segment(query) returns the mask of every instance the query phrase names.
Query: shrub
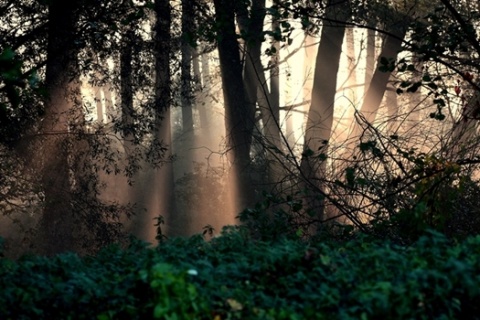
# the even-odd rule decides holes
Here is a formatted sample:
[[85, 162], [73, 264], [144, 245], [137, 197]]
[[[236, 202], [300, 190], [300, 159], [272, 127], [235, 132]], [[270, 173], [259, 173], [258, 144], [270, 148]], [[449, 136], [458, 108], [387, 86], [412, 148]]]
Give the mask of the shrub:
[[128, 248], [110, 247], [93, 256], [81, 258], [73, 254], [66, 254], [51, 258], [29, 256], [16, 261], [0, 259], [0, 319], [242, 319], [478, 319], [480, 312], [480, 237], [471, 237], [456, 243], [439, 233], [430, 231], [411, 246], [402, 246], [362, 235], [353, 236], [349, 241], [328, 241], [311, 243], [289, 239], [266, 241], [254, 240], [242, 227], [225, 229], [221, 236], [206, 242], [199, 236], [166, 240], [156, 249], [135, 242]]

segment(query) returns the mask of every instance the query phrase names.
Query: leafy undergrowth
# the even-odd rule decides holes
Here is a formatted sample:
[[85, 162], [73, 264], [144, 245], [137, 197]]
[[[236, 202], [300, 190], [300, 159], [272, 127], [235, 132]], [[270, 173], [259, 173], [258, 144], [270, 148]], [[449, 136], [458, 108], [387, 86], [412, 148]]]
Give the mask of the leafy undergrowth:
[[250, 239], [246, 232], [231, 229], [208, 242], [199, 237], [168, 240], [156, 249], [148, 248], [138, 242], [125, 249], [110, 247], [95, 256], [81, 258], [71, 253], [51, 258], [30, 256], [16, 261], [0, 259], [0, 319], [246, 319], [480, 319], [480, 237], [472, 237], [460, 243], [453, 243], [438, 233], [430, 232], [410, 247], [403, 247], [361, 236], [342, 242], [307, 243], [293, 240], [285, 240], [274, 242], [260, 242]]

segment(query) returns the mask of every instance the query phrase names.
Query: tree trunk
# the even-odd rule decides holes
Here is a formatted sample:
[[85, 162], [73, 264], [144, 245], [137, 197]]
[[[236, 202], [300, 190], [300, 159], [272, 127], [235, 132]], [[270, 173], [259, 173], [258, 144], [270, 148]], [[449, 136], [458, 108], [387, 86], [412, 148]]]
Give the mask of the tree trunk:
[[[364, 96], [366, 96], [368, 88], [368, 85], [372, 79], [375, 67], [375, 60], [376, 38], [376, 34], [375, 30], [369, 28], [367, 31], [367, 35], [366, 54], [365, 58], [366, 62], [366, 65], [364, 81]], [[373, 25], [368, 25], [373, 28], [376, 25], [372, 24]]]
[[191, 40], [194, 31], [193, 28], [194, 11], [193, 4], [193, 0], [182, 0], [182, 28], [181, 51], [181, 81], [182, 85], [181, 90], [181, 94], [183, 134], [187, 136], [186, 141], [191, 141], [193, 134], [193, 114], [192, 107], [193, 103], [192, 76], [192, 54], [193, 50]]
[[[334, 105], [340, 59], [345, 31], [345, 22], [348, 16], [349, 7], [345, 7], [345, 1], [341, 0], [330, 0], [326, 10], [326, 18], [339, 22], [333, 22], [325, 21], [321, 32], [321, 36], [316, 59], [310, 109], [308, 115], [307, 123], [305, 132], [304, 151], [304, 155], [301, 162], [302, 176], [306, 181], [306, 189], [312, 189], [318, 196], [318, 192], [322, 193], [323, 187], [321, 181], [325, 173], [325, 162], [317, 157], [322, 154], [326, 154], [330, 138], [333, 121]], [[323, 218], [323, 202], [316, 199], [307, 205], [316, 211], [319, 219]]]
[[40, 232], [42, 241], [41, 246], [45, 254], [50, 255], [74, 249], [75, 245], [74, 233], [75, 225], [72, 213], [71, 200], [71, 183], [69, 178], [68, 149], [69, 114], [74, 106], [74, 102], [71, 93], [78, 74], [77, 63], [76, 59], [78, 50], [75, 44], [75, 28], [79, 1], [64, 1], [58, 0], [50, 2], [48, 15], [49, 21], [46, 74], [46, 84], [48, 95], [45, 107], [45, 114], [41, 127], [41, 131], [44, 135], [43, 148], [44, 155], [42, 177], [45, 199], [44, 209], [40, 224]]
[[334, 133], [335, 142], [342, 143], [348, 139], [349, 129], [354, 116], [356, 106], [359, 99], [357, 84], [357, 73], [356, 75], [357, 64], [355, 52], [355, 45], [354, 28], [346, 28], [345, 32], [346, 40], [345, 38], [346, 48], [346, 57], [348, 65], [348, 76], [341, 88], [340, 89], [347, 100], [343, 100], [346, 105], [342, 111], [337, 121], [339, 122]]
[[387, 89], [385, 100], [387, 107], [387, 134], [392, 135], [397, 134], [398, 126], [398, 119], [397, 121], [398, 113], [398, 105], [396, 89], [392, 84]]
[[230, 187], [234, 187], [236, 194], [232, 200], [233, 210], [237, 213], [249, 205], [253, 199], [253, 188], [250, 182], [248, 171], [250, 159], [250, 149], [254, 124], [254, 120], [255, 108], [248, 102], [243, 82], [239, 48], [235, 31], [234, 14], [234, 5], [232, 1], [226, 0], [214, 0], [214, 4], [216, 13], [216, 24], [223, 26], [219, 30], [218, 48], [225, 109], [225, 123], [227, 139], [228, 158], [232, 165], [231, 174], [231, 183]]
[[161, 215], [166, 218], [168, 229], [171, 234], [178, 234], [182, 232], [182, 221], [175, 216], [175, 205], [174, 176], [173, 165], [170, 158], [172, 157], [172, 142], [170, 106], [172, 101], [171, 94], [171, 79], [170, 60], [172, 49], [171, 45], [172, 41], [170, 32], [171, 24], [171, 8], [169, 0], [155, 0], [156, 23], [155, 24], [155, 70], [156, 74], [155, 81], [155, 101], [156, 139], [168, 148], [164, 155], [165, 162], [156, 170], [149, 202], [151, 214], [146, 221], [150, 223], [148, 235], [153, 225], [153, 219]]
[[[239, 22], [241, 31], [245, 33], [247, 38], [246, 43], [244, 82], [249, 103], [254, 109], [258, 102], [263, 126], [263, 132], [262, 147], [267, 149], [266, 158], [268, 164], [267, 169], [267, 179], [266, 183], [274, 188], [276, 184], [279, 167], [276, 158], [277, 152], [282, 149], [281, 140], [281, 134], [279, 122], [279, 94], [279, 70], [278, 63], [280, 47], [279, 43], [273, 40], [273, 45], [277, 51], [271, 55], [270, 66], [270, 91], [266, 80], [264, 69], [261, 60], [261, 48], [263, 40], [259, 35], [262, 35], [265, 15], [265, 0], [253, 0], [252, 5], [250, 19], [246, 19], [249, 15], [246, 7], [242, 6], [239, 14], [243, 19], [236, 18]], [[272, 26], [272, 31], [279, 27], [278, 21], [273, 21]]]
[[346, 29], [346, 42], [347, 52], [346, 52], [348, 63], [348, 77], [346, 83], [346, 89], [347, 89], [345, 93], [351, 104], [355, 104], [358, 99], [357, 88], [356, 89], [357, 81], [357, 74], [356, 76], [357, 64], [355, 50], [355, 29], [350, 27]]
[[134, 112], [133, 103], [133, 81], [132, 66], [133, 54], [134, 38], [135, 36], [134, 31], [127, 26], [127, 30], [123, 33], [122, 42], [122, 46], [120, 54], [120, 82], [121, 118], [122, 135], [125, 153], [128, 157], [133, 151], [134, 143], [133, 130], [134, 132], [133, 123]]
[[182, 148], [176, 148], [177, 160], [176, 168], [179, 169], [179, 176], [193, 172], [193, 149], [195, 136], [193, 112], [194, 96], [192, 73], [192, 63], [194, 48], [193, 49], [194, 15], [193, 0], [182, 0], [182, 16], [181, 20], [182, 24], [181, 51], [181, 87], [180, 91], [182, 118], [182, 132], [180, 137], [181, 143], [177, 144]]
[[[283, 153], [282, 135], [280, 123], [280, 69], [279, 65], [280, 53], [280, 43], [272, 39], [275, 51], [270, 58], [270, 94], [268, 94], [266, 83], [262, 86], [260, 82], [258, 88], [256, 89], [260, 91], [260, 98], [259, 103], [264, 129], [264, 134], [267, 147], [267, 167], [268, 185], [270, 186], [266, 191], [273, 192], [283, 189], [280, 182], [283, 178], [282, 171], [282, 164], [279, 159]], [[272, 31], [280, 27], [279, 20], [272, 20]], [[263, 78], [265, 73], [262, 72]]]
[[[305, 32], [304, 46], [305, 52], [304, 60], [303, 65], [303, 101], [308, 101], [312, 98], [313, 79], [313, 75], [315, 66], [314, 61], [317, 52], [314, 50], [319, 47], [316, 43], [316, 38], [311, 35], [307, 32]], [[304, 123], [306, 123], [308, 118], [308, 108], [306, 102], [302, 110], [305, 112], [305, 116]]]
[[[395, 63], [399, 51], [401, 50], [403, 38], [405, 37], [407, 29], [403, 26], [401, 26], [391, 30], [392, 37], [387, 34], [380, 53], [376, 68], [359, 112], [363, 116], [366, 123], [373, 124], [387, 87], [388, 82], [392, 72], [383, 70], [380, 61], [386, 59], [390, 64]], [[362, 132], [363, 128], [360, 123], [356, 122], [352, 130], [350, 137], [357, 142]]]
[[[208, 53], [203, 53], [201, 56], [201, 63], [202, 67], [201, 78], [201, 82], [203, 85], [203, 90], [208, 91], [210, 90], [205, 85], [211, 82], [210, 75], [210, 66]], [[207, 109], [205, 101], [203, 101], [198, 107], [199, 116], [200, 120], [200, 125], [203, 131], [207, 136], [211, 136], [210, 132], [210, 121], [207, 113]], [[203, 100], [206, 98], [207, 94], [202, 94]]]

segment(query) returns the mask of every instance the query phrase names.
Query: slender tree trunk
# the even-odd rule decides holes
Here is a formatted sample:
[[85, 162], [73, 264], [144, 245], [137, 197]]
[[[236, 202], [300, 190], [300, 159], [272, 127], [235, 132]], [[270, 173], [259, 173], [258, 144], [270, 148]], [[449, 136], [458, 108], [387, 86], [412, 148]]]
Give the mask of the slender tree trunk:
[[195, 133], [194, 128], [193, 108], [194, 100], [194, 95], [192, 73], [192, 61], [194, 49], [192, 42], [194, 30], [193, 27], [194, 15], [193, 0], [182, 0], [182, 15], [181, 60], [181, 87], [180, 91], [181, 97], [182, 123], [182, 133], [180, 137], [181, 141], [181, 148], [176, 149], [177, 159], [177, 163], [176, 167], [181, 170], [179, 175], [182, 176], [193, 171], [192, 153]]
[[244, 84], [244, 85], [250, 109], [255, 109], [259, 92], [264, 98], [264, 103], [268, 104], [268, 89], [264, 74], [263, 67], [261, 61], [261, 54], [263, 23], [265, 16], [265, 0], [253, 0], [250, 17], [245, 3], [235, 1], [237, 14], [237, 18], [241, 32], [246, 35], [245, 48]]
[[170, 27], [171, 29], [171, 8], [169, 0], [155, 0], [156, 23], [155, 24], [155, 70], [156, 74], [155, 81], [155, 106], [156, 128], [156, 139], [168, 148], [165, 157], [166, 162], [156, 170], [149, 201], [151, 215], [149, 216], [147, 221], [150, 221], [149, 232], [153, 226], [153, 219], [161, 215], [165, 217], [168, 224], [168, 229], [171, 234], [178, 234], [182, 232], [182, 221], [176, 217], [174, 183], [174, 176], [173, 165], [170, 159], [172, 155], [172, 151], [171, 114], [170, 110], [171, 100], [171, 81], [170, 58], [172, 53]]
[[[166, 223], [162, 231], [172, 235], [182, 234], [180, 225], [183, 217], [176, 217], [175, 212], [174, 173], [172, 159], [172, 142], [170, 106], [172, 102], [171, 87], [171, 76], [170, 61], [172, 49], [172, 41], [170, 32], [171, 24], [171, 8], [169, 0], [154, 0], [155, 21], [154, 26], [154, 67], [155, 77], [154, 84], [155, 88], [153, 108], [154, 126], [152, 134], [154, 139], [150, 146], [152, 153], [162, 157], [161, 161], [158, 166], [152, 167], [150, 163], [144, 163], [144, 167], [138, 178], [135, 186], [136, 196], [135, 203], [142, 209], [134, 219], [132, 233], [136, 236], [145, 241], [152, 243], [156, 243], [156, 219], [161, 216]], [[158, 148], [167, 148], [163, 152]]]
[[[331, 22], [325, 21], [321, 33], [320, 43], [318, 49], [316, 60], [310, 109], [308, 115], [307, 125], [305, 130], [304, 155], [301, 162], [302, 175], [306, 182], [306, 189], [313, 189], [315, 193], [322, 192], [323, 188], [321, 180], [325, 173], [325, 161], [319, 160], [318, 156], [322, 154], [326, 154], [332, 130], [334, 107], [338, 73], [345, 31], [345, 22]], [[345, 6], [345, 1], [341, 0], [330, 0], [327, 6], [326, 13], [327, 18], [338, 21], [346, 21], [348, 14], [349, 8]], [[316, 199], [309, 203], [310, 208], [316, 210], [318, 218], [322, 220], [323, 214], [323, 202]]]
[[[303, 67], [303, 82], [304, 80], [303, 89], [303, 101], [308, 101], [312, 98], [313, 78], [314, 71], [315, 65], [316, 49], [319, 45], [316, 45], [316, 38], [315, 38], [307, 32], [305, 32], [305, 36], [304, 43], [305, 53]], [[308, 109], [307, 104], [305, 104], [303, 110], [305, 113], [305, 119], [304, 123], [306, 123], [308, 118]]]
[[[379, 58], [377, 62], [377, 65], [360, 110], [361, 115], [364, 117], [366, 122], [370, 124], [373, 124], [387, 87], [388, 82], [392, 72], [388, 71], [382, 70], [380, 61], [385, 58], [390, 63], [395, 63], [398, 53], [401, 49], [402, 45], [402, 41], [406, 34], [407, 29], [402, 26], [390, 31], [393, 36], [386, 35]], [[355, 140], [360, 136], [363, 130], [361, 124], [357, 122], [354, 126], [350, 136]]]
[[355, 52], [355, 47], [354, 28], [346, 28], [345, 32], [346, 40], [345, 38], [346, 48], [346, 55], [348, 66], [348, 76], [343, 86], [343, 94], [347, 99], [347, 101], [344, 100], [347, 105], [345, 109], [342, 112], [338, 120], [339, 124], [336, 128], [335, 133], [335, 138], [336, 142], [343, 142], [347, 140], [349, 132], [349, 126], [353, 119], [355, 108], [359, 99], [357, 92], [358, 92], [357, 86], [357, 73], [356, 75], [357, 64]]
[[[208, 92], [209, 88], [205, 85], [210, 82], [210, 66], [208, 53], [203, 53], [201, 56], [201, 63], [202, 67], [201, 78], [201, 82], [203, 85], [203, 90], [206, 90]], [[206, 135], [210, 137], [210, 123], [207, 111], [206, 103], [202, 102], [198, 107], [199, 116], [200, 120], [200, 125], [203, 131], [207, 130]], [[201, 96], [206, 97], [206, 93]]]
[[[364, 97], [367, 93], [368, 85], [372, 79], [375, 67], [375, 58], [376, 38], [376, 34], [375, 30], [371, 29], [367, 29], [367, 33], [366, 56], [365, 55], [366, 65], [364, 81]], [[374, 24], [371, 24], [370, 27], [374, 27]]]
[[[288, 145], [288, 152], [294, 148], [296, 144], [295, 130], [293, 120], [294, 116], [293, 114], [293, 110], [288, 110], [288, 108], [285, 112], [285, 119], [286, 123], [285, 134]], [[294, 86], [291, 79], [292, 77], [290, 72], [287, 72], [287, 83], [289, 84], [286, 88], [286, 95], [285, 100], [288, 104], [292, 104], [294, 100], [292, 98], [292, 89]]]
[[[116, 143], [117, 149], [122, 152], [126, 160], [125, 177], [116, 175], [107, 178], [113, 180], [121, 202], [126, 205], [132, 203], [137, 204], [138, 198], [138, 194], [141, 188], [138, 181], [140, 173], [130, 170], [132, 164], [139, 160], [135, 158], [135, 149], [138, 142], [134, 140], [135, 134], [134, 121], [135, 113], [133, 105], [133, 95], [134, 91], [133, 84], [133, 50], [135, 39], [135, 32], [132, 26], [124, 26], [122, 33], [121, 45], [118, 66], [120, 72], [119, 105], [119, 110], [108, 109], [113, 121], [119, 121], [120, 125], [119, 140], [120, 143]], [[137, 222], [141, 217], [143, 213], [142, 208], [136, 208], [134, 217], [130, 220], [125, 222], [126, 228], [130, 233], [140, 236], [136, 230]], [[111, 94], [108, 100], [111, 102]]]
[[106, 120], [107, 122], [112, 120], [115, 112], [114, 107], [113, 97], [114, 95], [111, 85], [108, 83], [104, 85], [103, 90], [105, 105], [105, 114], [107, 118]]
[[[268, 91], [266, 85], [259, 85], [258, 89], [262, 98], [259, 102], [261, 110], [264, 129], [264, 133], [268, 149], [267, 155], [268, 167], [268, 184], [271, 186], [269, 191], [272, 192], [278, 189], [284, 189], [279, 184], [282, 178], [282, 165], [278, 160], [278, 156], [283, 153], [282, 136], [280, 124], [280, 69], [279, 65], [280, 53], [280, 43], [272, 39], [275, 50], [270, 59], [270, 94], [267, 95]], [[272, 31], [280, 27], [279, 21], [275, 19], [272, 22]]]
[[120, 80], [121, 120], [122, 135], [125, 153], [128, 157], [133, 151], [132, 149], [134, 146], [133, 129], [133, 119], [134, 115], [133, 100], [133, 84], [132, 63], [133, 57], [134, 31], [127, 26], [128, 29], [124, 32], [122, 39], [122, 48], [120, 54]]
[[191, 40], [193, 33], [193, 21], [194, 17], [193, 0], [182, 0], [182, 28], [181, 51], [182, 55], [181, 60], [181, 84], [182, 82], [181, 92], [182, 114], [183, 134], [193, 135], [193, 114], [192, 107], [193, 103], [192, 76], [192, 54], [193, 50]]
[[97, 86], [96, 86], [93, 88], [94, 92], [94, 96], [95, 108], [97, 116], [97, 122], [99, 123], [103, 123], [104, 121], [104, 113], [102, 101], [102, 88]]
[[396, 89], [393, 85], [390, 85], [387, 89], [385, 102], [387, 106], [387, 114], [388, 118], [387, 129], [387, 134], [391, 135], [396, 134], [396, 132], [398, 128], [398, 123], [397, 119], [398, 115], [398, 103]]
[[234, 14], [234, 5], [232, 1], [226, 0], [214, 0], [214, 4], [216, 13], [216, 24], [223, 26], [219, 31], [218, 49], [219, 55], [225, 110], [225, 123], [227, 139], [228, 157], [232, 164], [231, 177], [231, 184], [236, 190], [236, 195], [234, 199], [233, 208], [234, 212], [239, 212], [249, 205], [253, 199], [253, 190], [248, 173], [248, 169], [250, 161], [250, 149], [254, 124], [254, 120], [255, 108], [248, 102], [242, 76], [242, 70], [238, 43], [235, 31]]
[[[273, 42], [276, 52], [272, 53], [270, 64], [270, 89], [269, 89], [261, 60], [261, 48], [263, 40], [259, 35], [262, 35], [265, 15], [265, 0], [253, 0], [250, 12], [250, 18], [246, 19], [249, 15], [246, 7], [242, 5], [237, 16], [241, 30], [247, 36], [246, 46], [244, 80], [246, 90], [249, 103], [254, 107], [258, 104], [260, 111], [263, 127], [263, 148], [267, 147], [267, 160], [268, 164], [267, 171], [267, 183], [275, 188], [279, 168], [275, 156], [277, 151], [281, 151], [282, 147], [280, 142], [281, 135], [279, 123], [279, 94], [279, 70], [278, 63], [280, 47], [279, 43], [275, 41]], [[273, 21], [272, 26], [272, 30], [279, 28], [279, 21]]]
[[[268, 104], [268, 110], [263, 111], [267, 116], [263, 116], [264, 124], [266, 127], [265, 133], [267, 137], [271, 142], [272, 145], [281, 150], [280, 135], [281, 135], [279, 122], [280, 120], [280, 73], [279, 61], [280, 57], [280, 44], [278, 41], [272, 40], [275, 51], [270, 60], [270, 92]], [[274, 19], [272, 22], [272, 31], [280, 27], [279, 21]], [[267, 92], [266, 90], [262, 92]]]
[[480, 105], [480, 92], [475, 92], [471, 98], [466, 101], [462, 111], [462, 115], [459, 121], [455, 122], [452, 129], [451, 134], [446, 145], [446, 152], [451, 159], [454, 160], [476, 156], [476, 148], [470, 148], [471, 144], [474, 139], [478, 139], [478, 129]]
[[358, 100], [357, 89], [356, 90], [357, 78], [356, 70], [357, 68], [357, 64], [355, 50], [355, 28], [346, 28], [346, 40], [347, 54], [346, 52], [349, 67], [348, 70], [348, 78], [346, 82], [346, 89], [347, 87], [346, 95], [353, 105]]

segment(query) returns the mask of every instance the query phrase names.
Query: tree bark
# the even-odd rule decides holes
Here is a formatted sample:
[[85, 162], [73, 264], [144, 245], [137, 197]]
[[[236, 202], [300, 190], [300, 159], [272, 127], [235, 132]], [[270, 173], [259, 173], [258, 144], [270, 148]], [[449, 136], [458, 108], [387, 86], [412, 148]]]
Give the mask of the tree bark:
[[216, 23], [219, 28], [219, 35], [218, 46], [225, 110], [225, 123], [227, 139], [227, 146], [228, 150], [227, 155], [232, 165], [231, 176], [231, 187], [235, 187], [236, 193], [234, 199], [233, 210], [238, 213], [250, 204], [253, 199], [253, 192], [249, 177], [248, 170], [250, 159], [250, 149], [254, 124], [254, 119], [255, 109], [247, 99], [246, 93], [242, 76], [242, 68], [240, 58], [239, 48], [235, 31], [234, 14], [234, 2], [227, 0], [214, 0], [216, 16]]
[[[151, 215], [147, 221], [151, 221], [149, 231], [153, 225], [153, 219], [161, 215], [165, 217], [168, 224], [168, 229], [171, 234], [181, 233], [182, 225], [182, 221], [176, 217], [175, 202], [174, 177], [173, 165], [171, 160], [172, 154], [171, 114], [170, 107], [172, 102], [171, 89], [171, 76], [170, 61], [172, 50], [171, 44], [172, 42], [170, 30], [171, 26], [171, 8], [169, 0], [155, 0], [156, 21], [155, 27], [155, 104], [156, 140], [166, 147], [167, 151], [164, 154], [165, 161], [160, 168], [156, 169], [152, 191], [149, 195], [151, 200], [149, 202]], [[150, 231], [148, 237], [151, 238]]]
[[[203, 85], [203, 90], [208, 92], [209, 90], [205, 84], [210, 83], [210, 71], [209, 54], [204, 52], [201, 56], [201, 63], [202, 67], [201, 78], [201, 82]], [[198, 109], [200, 121], [200, 125], [203, 131], [207, 136], [211, 136], [210, 132], [210, 121], [207, 113], [207, 109], [205, 101], [203, 101], [201, 105], [198, 106]], [[207, 94], [202, 94], [202, 100], [206, 99]]]
[[45, 114], [41, 126], [41, 131], [44, 135], [43, 148], [43, 163], [42, 178], [45, 200], [43, 215], [40, 222], [40, 233], [42, 241], [41, 245], [43, 253], [50, 255], [75, 249], [75, 241], [74, 237], [75, 225], [72, 213], [71, 200], [71, 182], [69, 178], [69, 167], [68, 163], [69, 151], [68, 141], [69, 123], [69, 117], [74, 104], [71, 92], [75, 87], [75, 83], [78, 76], [77, 55], [78, 49], [75, 43], [76, 36], [75, 31], [78, 10], [80, 1], [65, 1], [58, 0], [50, 2], [48, 9], [49, 28], [47, 54], [46, 77], [46, 84], [48, 95], [45, 105]]
[[[376, 34], [375, 30], [369, 28], [367, 31], [367, 35], [366, 54], [365, 58], [366, 62], [366, 65], [364, 81], [364, 96], [367, 94], [368, 86], [373, 76], [375, 65]], [[369, 27], [374, 27], [374, 24], [370, 24]]]
[[[191, 41], [194, 30], [193, 29], [193, 23], [194, 15], [193, 0], [182, 0], [182, 28], [181, 51], [181, 81], [182, 85], [181, 90], [182, 118], [182, 124], [183, 134], [189, 136], [193, 136], [194, 125], [193, 120], [193, 112], [192, 108], [193, 102], [192, 77], [192, 54], [193, 50]], [[186, 141], [191, 141], [191, 137], [187, 137]]]
[[[345, 31], [345, 22], [348, 16], [349, 7], [345, 7], [345, 1], [341, 0], [330, 0], [327, 6], [326, 13], [326, 18], [334, 22], [325, 21], [321, 33], [320, 43], [317, 52], [310, 108], [305, 132], [304, 153], [301, 162], [302, 175], [306, 182], [306, 189], [312, 189], [316, 193], [322, 193], [323, 188], [321, 180], [325, 173], [325, 162], [318, 158], [321, 154], [326, 154], [330, 138], [333, 121], [334, 105], [336, 90], [338, 73]], [[307, 204], [310, 208], [315, 210], [319, 219], [323, 219], [323, 201], [316, 199]]]
[[134, 111], [133, 104], [133, 80], [132, 67], [133, 53], [134, 39], [135, 35], [133, 30], [128, 26], [126, 26], [127, 30], [124, 31], [122, 39], [122, 46], [120, 54], [120, 85], [121, 129], [125, 154], [128, 156], [133, 152], [132, 148], [134, 147], [133, 124]]
[[[391, 63], [395, 63], [398, 55], [402, 47], [402, 41], [406, 34], [407, 29], [404, 25], [390, 30], [391, 34], [387, 34], [380, 53], [376, 68], [360, 109], [359, 112], [363, 116], [366, 123], [373, 124], [386, 90], [389, 79], [392, 73], [391, 71], [382, 70], [380, 61], [383, 59], [387, 59]], [[357, 141], [361, 134], [363, 129], [360, 123], [356, 122], [352, 130], [350, 137]]]

